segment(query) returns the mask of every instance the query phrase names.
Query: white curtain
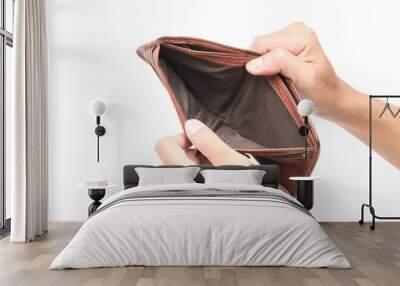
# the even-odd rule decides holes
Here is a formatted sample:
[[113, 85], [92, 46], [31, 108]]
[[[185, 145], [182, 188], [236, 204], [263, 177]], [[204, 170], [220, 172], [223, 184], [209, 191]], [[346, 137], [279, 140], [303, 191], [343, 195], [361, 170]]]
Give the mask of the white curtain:
[[7, 164], [11, 190], [11, 231], [10, 242], [25, 242], [30, 241], [46, 232], [48, 227], [48, 120], [47, 107], [48, 85], [48, 57], [46, 0], [15, 0], [14, 38], [14, 48], [13, 90], [10, 101], [10, 109], [7, 115], [9, 129], [5, 136], [10, 136], [9, 155]]

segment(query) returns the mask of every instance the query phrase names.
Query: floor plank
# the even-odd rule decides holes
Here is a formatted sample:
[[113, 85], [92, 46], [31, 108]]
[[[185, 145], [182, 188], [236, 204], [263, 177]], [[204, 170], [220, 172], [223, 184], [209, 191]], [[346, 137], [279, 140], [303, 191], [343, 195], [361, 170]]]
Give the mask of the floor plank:
[[87, 286], [96, 285], [176, 286], [185, 285], [211, 286], [218, 285], [236, 286], [295, 285], [315, 286], [324, 285], [339, 285], [384, 286], [400, 285], [400, 222], [380, 222], [374, 232], [370, 231], [367, 225], [360, 226], [356, 223], [321, 223], [322, 226], [332, 239], [345, 254], [352, 264], [353, 269], [314, 269], [279, 267], [129, 267], [107, 268], [79, 270], [64, 270], [52, 271], [48, 270], [49, 265], [55, 257], [66, 245], [81, 226], [79, 222], [59, 222], [51, 223], [49, 233], [29, 244], [10, 244], [7, 238], [0, 241], [0, 285], [5, 286], [44, 285], [83, 285]]

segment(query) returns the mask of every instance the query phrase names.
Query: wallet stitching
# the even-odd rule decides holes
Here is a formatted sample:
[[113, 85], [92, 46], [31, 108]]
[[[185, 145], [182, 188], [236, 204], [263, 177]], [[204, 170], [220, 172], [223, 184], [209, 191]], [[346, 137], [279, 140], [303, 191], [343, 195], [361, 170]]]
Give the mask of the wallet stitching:
[[204, 46], [209, 48], [213, 48], [222, 50], [225, 49], [229, 51], [238, 52], [245, 52], [247, 51], [243, 50], [232, 47], [217, 43], [211, 41], [198, 39], [190, 38], [186, 38], [184, 37], [176, 39], [170, 38], [166, 37], [168, 38], [160, 38], [157, 40], [161, 43], [164, 42], [168, 42], [169, 40], [174, 43], [181, 43], [179, 42], [185, 43], [187, 42], [200, 45], [200, 46]]
[[[292, 105], [292, 107], [298, 106], [297, 105], [291, 96], [286, 96], [289, 92], [290, 95], [290, 92], [283, 82], [278, 80], [277, 83], [281, 88], [281, 89], [285, 95], [286, 97], [286, 101], [287, 103]], [[314, 144], [315, 142], [313, 136], [308, 136], [307, 140], [308, 139], [310, 144]], [[294, 118], [298, 117], [298, 114], [293, 112], [291, 113], [293, 117], [294, 114]], [[288, 106], [288, 110], [290, 111], [293, 109], [289, 107]], [[297, 96], [294, 91], [292, 92]], [[310, 125], [312, 125], [311, 123]]]
[[[166, 47], [177, 50], [187, 53], [194, 54], [204, 54], [205, 56], [209, 55], [211, 56], [215, 55], [222, 56], [223, 58], [223, 53], [228, 54], [235, 55], [235, 54], [231, 52], [227, 52], [223, 50], [209, 51], [202, 51], [191, 49], [188, 47], [184, 47], [171, 44], [167, 43], [162, 44]], [[240, 56], [246, 56], [244, 55], [237, 55]]]
[[[200, 55], [211, 57], [213, 57], [230, 58], [226, 56], [227, 53], [225, 52], [225, 55], [221, 53], [224, 53], [223, 51], [219, 52], [220, 51], [214, 52], [206, 51], [202, 51], [192, 50], [188, 48], [183, 48], [181, 47], [168, 44], [164, 44], [165, 47], [173, 49], [181, 52], [186, 53], [193, 56], [202, 56]], [[228, 55], [230, 55], [236, 58], [241, 58], [245, 59], [249, 58], [249, 56], [245, 54], [241, 55], [237, 55], [237, 54], [232, 53]]]
[[[284, 96], [285, 94], [285, 99], [283, 99], [285, 105], [292, 104], [294, 104], [294, 102], [292, 98], [287, 96], [287, 92], [289, 92], [286, 87], [281, 81], [277, 80], [276, 82], [280, 90], [283, 91]], [[304, 165], [305, 173], [307, 174], [310, 172], [311, 168], [311, 167], [314, 163], [315, 162], [313, 156], [310, 156], [311, 158], [305, 166]], [[309, 145], [314, 145], [314, 141], [312, 137], [313, 136], [307, 136], [306, 140], [311, 144]], [[293, 113], [296, 117], [297, 114], [294, 114], [289, 106], [287, 106], [287, 107], [293, 117]]]
[[244, 55], [240, 58], [233, 59], [229, 59], [224, 56], [218, 55], [209, 55], [206, 57], [201, 55], [194, 52], [182, 50], [177, 48], [170, 45], [167, 46], [163, 45], [167, 48], [169, 48], [182, 53], [204, 60], [216, 63], [225, 64], [231, 66], [243, 66], [250, 60], [249, 56]]

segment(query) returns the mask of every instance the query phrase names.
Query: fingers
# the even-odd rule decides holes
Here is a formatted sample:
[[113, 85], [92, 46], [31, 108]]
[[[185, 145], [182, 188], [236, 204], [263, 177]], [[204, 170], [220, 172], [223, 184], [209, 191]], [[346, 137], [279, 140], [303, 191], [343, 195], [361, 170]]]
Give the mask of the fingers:
[[292, 79], [295, 84], [301, 83], [308, 79], [312, 74], [312, 70], [310, 66], [302, 60], [297, 57], [284, 49], [277, 48], [266, 54], [251, 61], [246, 64], [246, 68], [249, 73], [256, 75], [262, 75], [269, 76], [280, 73], [289, 78]]
[[156, 144], [155, 148], [156, 152], [164, 163], [164, 164], [169, 165], [195, 165], [200, 164], [196, 157], [194, 150], [188, 150], [191, 144], [185, 135], [182, 133], [177, 135], [167, 137], [162, 139]]
[[317, 37], [313, 31], [302, 23], [294, 23], [281, 30], [274, 33], [257, 37], [254, 41], [252, 45], [253, 50], [264, 55], [247, 63], [246, 68], [248, 72], [257, 75], [264, 75], [268, 76], [280, 73], [289, 78], [300, 88], [305, 86], [314, 79], [314, 75], [313, 70], [309, 63], [314, 61], [318, 57], [322, 55], [319, 46]]
[[256, 52], [263, 54], [273, 50], [273, 49], [280, 48], [284, 49], [290, 52], [295, 55], [299, 55], [305, 50], [307, 46], [312, 46], [318, 42], [317, 38], [315, 34], [311, 29], [307, 27], [302, 23], [293, 23], [283, 29], [273, 33], [256, 37], [251, 46], [251, 49]]
[[[224, 142], [211, 130], [200, 121], [192, 119], [187, 121], [185, 126], [187, 137], [183, 134], [171, 136], [162, 139], [156, 144], [155, 149], [157, 153], [165, 164], [170, 165], [195, 165], [205, 163], [210, 163], [214, 165], [224, 165], [228, 164], [237, 165], [243, 165], [247, 166], [251, 164], [248, 158], [232, 149]], [[201, 154], [197, 154], [194, 150], [189, 148], [192, 143]]]
[[195, 119], [187, 120], [185, 126], [186, 133], [189, 139], [196, 148], [214, 165], [243, 165], [247, 166], [251, 164], [248, 158], [241, 154], [231, 148], [217, 136], [214, 132], [201, 122]]

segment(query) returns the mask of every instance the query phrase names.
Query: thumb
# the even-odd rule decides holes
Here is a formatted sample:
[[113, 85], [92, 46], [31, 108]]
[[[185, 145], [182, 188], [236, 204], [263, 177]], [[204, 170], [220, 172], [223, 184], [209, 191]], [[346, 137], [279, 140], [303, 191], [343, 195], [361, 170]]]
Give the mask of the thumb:
[[264, 55], [250, 61], [246, 64], [246, 68], [249, 73], [256, 75], [262, 75], [269, 76], [274, 75], [280, 73], [285, 76], [289, 78], [297, 85], [301, 87], [301, 83], [304, 83], [307, 78], [310, 74], [311, 68], [308, 64], [293, 54], [284, 49], [276, 48], [265, 54]]
[[186, 133], [189, 139], [196, 148], [214, 165], [243, 165], [247, 166], [251, 164], [247, 157], [234, 150], [230, 147], [223, 141], [210, 129], [200, 121], [195, 119], [191, 119], [185, 122], [185, 127]]

